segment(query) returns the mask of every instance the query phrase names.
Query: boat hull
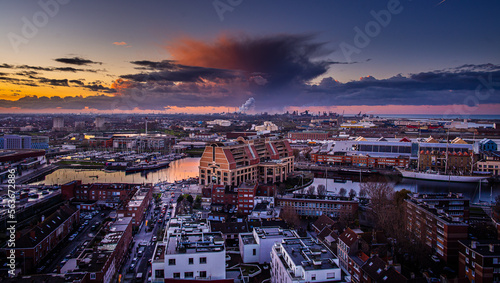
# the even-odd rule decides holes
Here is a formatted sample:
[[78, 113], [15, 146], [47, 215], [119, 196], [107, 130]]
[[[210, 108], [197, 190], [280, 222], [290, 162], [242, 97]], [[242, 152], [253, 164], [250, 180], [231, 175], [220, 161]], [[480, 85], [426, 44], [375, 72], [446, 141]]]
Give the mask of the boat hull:
[[463, 176], [447, 175], [435, 174], [420, 172], [405, 171], [399, 170], [404, 178], [435, 181], [450, 182], [468, 182], [472, 183], [477, 182], [488, 179], [490, 176]]

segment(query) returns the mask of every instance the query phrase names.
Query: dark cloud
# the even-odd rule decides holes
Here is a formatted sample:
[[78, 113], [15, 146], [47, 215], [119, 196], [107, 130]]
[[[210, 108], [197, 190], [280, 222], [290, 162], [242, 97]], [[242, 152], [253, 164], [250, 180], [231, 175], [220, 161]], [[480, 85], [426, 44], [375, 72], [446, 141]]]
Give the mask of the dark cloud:
[[14, 68], [14, 66], [9, 64], [3, 63], [4, 64], [0, 64], [0, 68], [6, 68], [10, 69]]
[[210, 68], [188, 66], [172, 64], [169, 64], [168, 67], [164, 68], [164, 71], [160, 71], [145, 73], [125, 75], [121, 76], [122, 78], [132, 80], [138, 82], [156, 81], [177, 82], [194, 82], [206, 80], [229, 79], [233, 79], [238, 77], [238, 71], [225, 70]]
[[92, 91], [97, 92], [114, 93], [116, 92], [116, 90], [111, 88], [106, 87], [100, 84], [89, 84], [87, 85], [82, 85], [83, 88], [86, 88], [91, 90]]
[[333, 62], [318, 59], [330, 53], [325, 47], [325, 43], [314, 42], [314, 35], [285, 35], [254, 37], [243, 36], [235, 37], [224, 36], [212, 43], [207, 43], [190, 39], [181, 41], [168, 49], [179, 64], [234, 70], [240, 70], [250, 73], [262, 73], [264, 78], [269, 82], [268, 87], [278, 87], [287, 86], [292, 83], [301, 83], [309, 81], [325, 73]]
[[[297, 101], [306, 105], [386, 105], [390, 104], [399, 105], [437, 105], [466, 104], [472, 101], [483, 104], [494, 103], [500, 103], [500, 96], [488, 89], [492, 87], [496, 88], [500, 87], [500, 65], [484, 64], [482, 65], [465, 65], [458, 67], [406, 75], [399, 75], [386, 79], [377, 79], [373, 77], [364, 77], [359, 80], [345, 83], [340, 83], [331, 78], [324, 78], [319, 84], [302, 88], [310, 96], [305, 96]], [[309, 103], [303, 98], [308, 97]]]
[[139, 66], [141, 66], [136, 69], [140, 69], [147, 70], [145, 69], [154, 70], [166, 70], [175, 68], [177, 65], [174, 61], [170, 60], [164, 60], [160, 62], [149, 61], [147, 60], [143, 60], [141, 61], [131, 61], [132, 64]]
[[71, 80], [68, 82], [76, 84], [80, 86], [83, 86], [84, 84], [84, 82], [80, 80]]
[[85, 65], [98, 64], [102, 64], [102, 62], [96, 62], [88, 59], [84, 59], [79, 57], [74, 57], [72, 58], [58, 58], [54, 59], [54, 61], [66, 64], [76, 65], [81, 66]]
[[69, 86], [68, 81], [68, 79], [53, 79], [41, 78], [40, 81], [42, 83], [54, 86], [64, 86], [68, 87]]

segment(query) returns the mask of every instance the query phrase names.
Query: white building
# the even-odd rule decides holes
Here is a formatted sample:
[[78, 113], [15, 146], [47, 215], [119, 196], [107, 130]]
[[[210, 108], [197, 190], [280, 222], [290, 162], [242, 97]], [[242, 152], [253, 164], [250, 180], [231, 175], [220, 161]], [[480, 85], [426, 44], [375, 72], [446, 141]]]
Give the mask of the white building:
[[327, 247], [322, 244], [317, 242], [311, 238], [298, 238], [296, 239], [286, 239], [279, 243], [273, 246], [271, 253], [271, 283], [320, 282], [350, 282], [350, 276], [339, 267], [339, 260]]
[[220, 126], [225, 127], [231, 126], [231, 122], [228, 120], [217, 119], [212, 121], [206, 121], [207, 125], [213, 126], [216, 125]]
[[280, 242], [284, 239], [291, 239], [299, 237], [293, 230], [283, 229], [276, 227], [255, 227], [251, 233], [241, 233], [238, 235], [240, 252], [243, 263], [261, 263], [259, 264], [269, 263], [271, 259], [270, 253], [273, 245]]
[[171, 219], [163, 241], [158, 243], [153, 254], [152, 263], [152, 278], [153, 282], [164, 282], [164, 278], [200, 280], [203, 279], [209, 280], [220, 279], [226, 279], [225, 261], [226, 253], [222, 233], [218, 232], [208, 232], [208, 226], [205, 222], [196, 221], [190, 217], [181, 216], [176, 218]]
[[273, 123], [269, 121], [266, 121], [262, 124], [264, 125], [255, 126], [253, 130], [258, 131], [262, 131], [260, 132], [267, 131], [271, 132], [275, 131], [278, 131], [278, 126]]

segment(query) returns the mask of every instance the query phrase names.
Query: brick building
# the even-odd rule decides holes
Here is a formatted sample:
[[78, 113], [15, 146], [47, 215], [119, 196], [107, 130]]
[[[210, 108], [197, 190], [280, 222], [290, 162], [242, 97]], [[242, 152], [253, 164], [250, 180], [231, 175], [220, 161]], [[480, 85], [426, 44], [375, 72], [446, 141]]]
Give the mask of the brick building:
[[254, 136], [245, 138], [239, 137], [236, 142], [214, 143], [206, 147], [200, 160], [199, 173], [199, 185], [208, 185], [212, 184], [223, 185], [238, 186], [244, 182], [251, 181], [264, 184], [269, 183], [282, 182], [287, 179], [287, 175], [294, 170], [294, 158], [292, 150], [287, 140], [280, 139], [276, 137], [267, 137]]
[[79, 180], [67, 183], [61, 186], [61, 195], [64, 200], [85, 201], [96, 201], [97, 206], [103, 206], [116, 208], [126, 200], [131, 199], [137, 189], [135, 184], [112, 184], [106, 183], [84, 184]]
[[97, 235], [103, 240], [93, 243], [92, 247], [86, 249], [81, 253], [77, 259], [76, 268], [72, 271], [76, 274], [86, 274], [81, 282], [85, 283], [100, 282], [118, 282], [117, 274], [127, 255], [128, 249], [133, 239], [132, 230], [132, 217], [126, 217], [120, 218], [105, 229], [101, 230], [102, 235]]
[[458, 272], [460, 278], [466, 277], [470, 282], [483, 283], [487, 283], [500, 282], [500, 240], [482, 240], [478, 241], [462, 240], [459, 243], [459, 267]]
[[408, 167], [410, 158], [406, 156], [396, 156], [398, 157], [375, 155], [338, 155], [319, 153], [311, 153], [311, 161], [316, 162], [330, 163], [336, 165], [358, 166], [365, 167], [375, 168], [396, 167]]
[[43, 263], [47, 256], [51, 256], [53, 249], [69, 235], [74, 229], [78, 227], [80, 220], [80, 210], [70, 205], [62, 205], [56, 212], [45, 218], [42, 215], [42, 219], [41, 223], [24, 233], [22, 231], [17, 233], [16, 238], [16, 257], [19, 262], [23, 262], [22, 267], [27, 269], [24, 271], [29, 273], [34, 271], [36, 266], [40, 265]]
[[331, 136], [328, 132], [316, 131], [304, 131], [302, 132], [289, 132], [288, 135], [288, 139], [293, 140], [328, 140]]
[[334, 197], [320, 197], [313, 199], [305, 197], [301, 195], [287, 195], [277, 199], [276, 202], [277, 206], [284, 207], [289, 206], [293, 208], [298, 215], [305, 216], [320, 216], [324, 214], [330, 217], [336, 218], [341, 217], [354, 217], [359, 205], [358, 201], [350, 201], [344, 200]]
[[413, 235], [414, 239], [426, 245], [437, 253], [441, 259], [447, 262], [455, 262], [458, 260], [459, 240], [467, 239], [468, 233], [469, 201], [460, 194], [449, 193], [449, 194], [413, 194], [410, 199], [405, 200], [406, 208], [406, 228]]
[[132, 217], [132, 224], [135, 229], [140, 226], [145, 217], [146, 211], [149, 205], [152, 198], [152, 191], [153, 191], [151, 187], [140, 187], [135, 193], [130, 200], [125, 201], [124, 206], [117, 211], [118, 217]]

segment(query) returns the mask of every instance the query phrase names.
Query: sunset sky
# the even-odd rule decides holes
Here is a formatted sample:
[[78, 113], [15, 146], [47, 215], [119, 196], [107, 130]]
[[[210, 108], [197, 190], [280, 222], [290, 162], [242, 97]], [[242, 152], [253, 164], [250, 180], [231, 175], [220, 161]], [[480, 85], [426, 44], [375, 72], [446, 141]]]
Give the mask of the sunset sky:
[[252, 97], [256, 100], [247, 113], [301, 110], [385, 114], [452, 114], [461, 115], [500, 114], [500, 2], [495, 0], [357, 1], [320, 0], [316, 1], [212, 0], [146, 1], [6, 0], [0, 2], [0, 113], [22, 112], [51, 113], [55, 112], [76, 113], [92, 112], [125, 113], [153, 112], [160, 113], [204, 113], [233, 111]]

